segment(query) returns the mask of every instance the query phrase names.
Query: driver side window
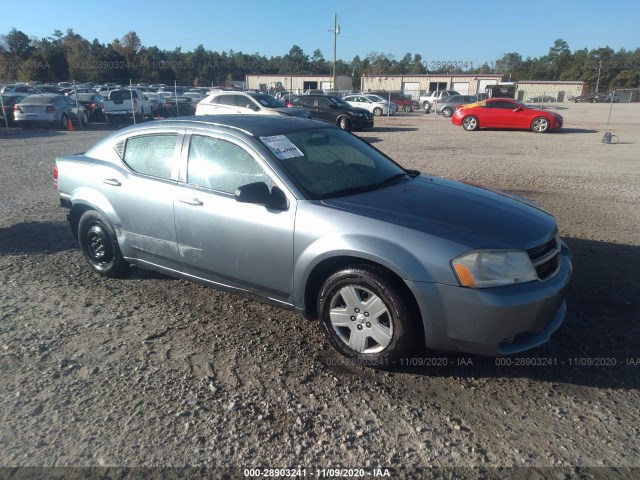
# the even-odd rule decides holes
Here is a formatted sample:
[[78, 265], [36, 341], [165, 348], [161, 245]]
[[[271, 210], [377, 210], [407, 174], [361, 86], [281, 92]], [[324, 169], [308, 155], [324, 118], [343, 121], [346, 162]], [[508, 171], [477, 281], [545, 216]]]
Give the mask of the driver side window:
[[264, 170], [249, 153], [237, 145], [225, 140], [192, 134], [190, 143], [187, 172], [187, 182], [192, 185], [208, 188], [230, 194], [234, 194], [237, 187], [256, 182], [265, 182], [270, 189], [273, 184], [270, 178]]

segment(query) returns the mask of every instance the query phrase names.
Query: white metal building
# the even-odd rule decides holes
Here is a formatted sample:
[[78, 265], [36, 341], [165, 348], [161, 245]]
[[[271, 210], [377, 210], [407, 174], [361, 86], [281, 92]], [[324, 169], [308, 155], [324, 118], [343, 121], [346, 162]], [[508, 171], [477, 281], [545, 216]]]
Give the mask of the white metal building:
[[428, 92], [438, 90], [455, 90], [462, 94], [474, 94], [485, 91], [486, 86], [496, 84], [502, 80], [502, 75], [498, 74], [485, 75], [477, 74], [429, 74], [427, 75], [377, 75], [361, 77], [361, 90], [365, 92], [371, 90], [401, 91], [415, 99]]
[[352, 80], [351, 76], [338, 75], [336, 78], [336, 88], [333, 87], [333, 79], [331, 75], [267, 75], [251, 74], [246, 76], [246, 88], [249, 90], [261, 90], [263, 91], [283, 88], [288, 91], [292, 91], [298, 93], [302, 93], [307, 90], [350, 91], [353, 89]]
[[545, 97], [544, 101], [551, 101], [564, 102], [571, 98], [582, 95], [585, 83], [582, 81], [519, 81], [514, 83], [516, 84], [516, 100], [527, 102]]

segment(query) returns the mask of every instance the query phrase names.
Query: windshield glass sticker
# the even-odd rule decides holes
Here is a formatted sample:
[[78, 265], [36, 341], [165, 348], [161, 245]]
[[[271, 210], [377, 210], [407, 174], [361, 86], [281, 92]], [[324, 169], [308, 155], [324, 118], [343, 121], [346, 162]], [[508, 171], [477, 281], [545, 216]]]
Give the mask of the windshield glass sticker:
[[304, 155], [286, 136], [282, 135], [276, 135], [278, 136], [260, 137], [261, 141], [280, 159], [285, 159], [297, 157], [303, 157]]

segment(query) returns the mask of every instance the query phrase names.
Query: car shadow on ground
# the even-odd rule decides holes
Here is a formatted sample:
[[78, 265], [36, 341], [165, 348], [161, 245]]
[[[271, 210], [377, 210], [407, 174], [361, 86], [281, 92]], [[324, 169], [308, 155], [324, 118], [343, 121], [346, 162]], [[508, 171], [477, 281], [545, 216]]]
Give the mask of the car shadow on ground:
[[417, 131], [418, 129], [413, 127], [393, 126], [385, 127], [387, 126], [375, 126], [370, 130], [368, 131], [373, 132], [391, 132], [389, 133], [398, 132], [408, 132]]
[[601, 131], [599, 130], [590, 129], [574, 128], [567, 128], [563, 127], [562, 129], [554, 131], [553, 133], [559, 134], [586, 133], [597, 133]]
[[43, 253], [54, 253], [77, 248], [77, 243], [73, 237], [68, 223], [44, 222], [33, 221], [31, 222], [23, 222], [15, 224], [9, 227], [0, 228], [0, 254], [20, 254]]
[[[523, 353], [504, 357], [491, 357], [421, 350], [411, 357], [389, 367], [396, 373], [430, 377], [491, 378], [528, 378], [536, 381], [555, 382], [602, 388], [623, 389], [640, 389], [640, 291], [637, 287], [640, 283], [640, 247], [574, 238], [564, 239], [572, 250], [574, 270], [567, 297], [568, 312], [564, 323], [545, 345]], [[342, 363], [333, 358], [318, 358], [337, 374], [358, 375], [367, 374], [365, 370], [346, 361]]]

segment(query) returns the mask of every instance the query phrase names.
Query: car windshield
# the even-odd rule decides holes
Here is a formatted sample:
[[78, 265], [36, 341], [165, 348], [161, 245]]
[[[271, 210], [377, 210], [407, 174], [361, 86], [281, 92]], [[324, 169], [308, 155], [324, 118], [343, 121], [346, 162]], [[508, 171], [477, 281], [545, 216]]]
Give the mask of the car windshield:
[[335, 97], [333, 96], [329, 98], [336, 104], [343, 107], [351, 107], [345, 100], [339, 97]]
[[29, 96], [24, 99], [21, 103], [28, 104], [49, 104], [53, 103], [53, 102], [56, 97], [48, 96], [43, 96], [35, 95], [33, 96]]
[[320, 199], [351, 195], [381, 188], [409, 179], [409, 173], [382, 153], [354, 135], [338, 129], [330, 129], [312, 129], [268, 137], [261, 137], [262, 142], [269, 148], [292, 179], [311, 199]]
[[281, 102], [273, 97], [269, 95], [263, 94], [256, 94], [251, 96], [257, 101], [264, 107], [271, 108], [286, 108], [286, 106]]

